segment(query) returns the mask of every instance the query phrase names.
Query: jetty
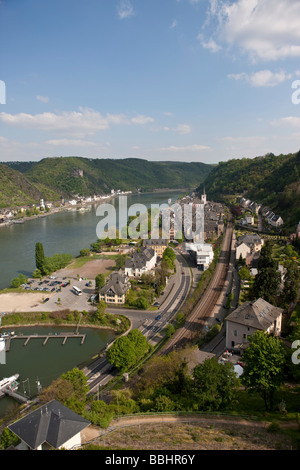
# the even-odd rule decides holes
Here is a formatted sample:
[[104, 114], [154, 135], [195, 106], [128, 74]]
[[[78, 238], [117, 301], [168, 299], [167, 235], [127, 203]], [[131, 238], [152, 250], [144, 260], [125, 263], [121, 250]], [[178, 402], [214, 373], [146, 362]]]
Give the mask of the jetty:
[[15, 339], [19, 339], [24, 340], [24, 342], [23, 346], [27, 346], [28, 342], [32, 339], [44, 339], [43, 346], [45, 346], [50, 338], [61, 339], [62, 341], [62, 345], [64, 345], [69, 338], [81, 338], [81, 345], [84, 343], [86, 334], [70, 333], [55, 333], [53, 334], [49, 334], [41, 335], [37, 334], [31, 335], [13, 335], [15, 336], [9, 335], [9, 336], [5, 338], [6, 348], [5, 348], [7, 353], [10, 349], [11, 341]]

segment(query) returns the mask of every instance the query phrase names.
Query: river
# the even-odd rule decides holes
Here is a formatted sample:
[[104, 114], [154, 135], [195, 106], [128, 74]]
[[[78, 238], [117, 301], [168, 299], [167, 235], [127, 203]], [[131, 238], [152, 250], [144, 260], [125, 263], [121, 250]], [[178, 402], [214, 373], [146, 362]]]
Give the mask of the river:
[[[12, 279], [21, 273], [27, 276], [31, 276], [35, 268], [35, 243], [40, 242], [44, 245], [45, 256], [51, 256], [57, 253], [69, 253], [77, 257], [81, 249], [85, 248], [89, 248], [91, 243], [97, 240], [96, 228], [100, 218], [96, 216], [96, 210], [99, 204], [91, 205], [89, 212], [67, 211], [61, 211], [47, 216], [25, 221], [23, 224], [16, 224], [0, 227], [0, 289], [8, 287]], [[167, 203], [170, 197], [173, 203], [181, 193], [177, 191], [175, 192], [161, 192], [146, 194], [129, 195], [127, 203], [129, 207], [134, 204], [143, 204], [148, 208], [153, 204], [160, 204]], [[118, 196], [108, 201], [109, 203], [114, 204], [118, 214]]]
[[[35, 268], [35, 245], [37, 241], [43, 243], [46, 256], [51, 256], [56, 253], [70, 253], [77, 256], [82, 248], [87, 248], [97, 239], [96, 228], [99, 219], [96, 215], [97, 205], [91, 205], [89, 212], [78, 212], [62, 211], [45, 217], [28, 220], [23, 224], [0, 227], [0, 288], [8, 287], [12, 278], [21, 273], [30, 276]], [[25, 348], [23, 340], [15, 339], [11, 341], [11, 349], [6, 355], [6, 365], [0, 364], [0, 379], [17, 373], [20, 374], [20, 391], [33, 394], [38, 379], [44, 388], [64, 372], [87, 361], [104, 348], [115, 336], [113, 332], [108, 330], [86, 329], [80, 328], [80, 333], [86, 333], [85, 343], [81, 345], [79, 339], [70, 338], [63, 347], [59, 339], [50, 339], [44, 347], [43, 340], [32, 339]], [[183, 192], [178, 191], [174, 192], [161, 192], [128, 196], [128, 207], [138, 203], [150, 208], [152, 204], [160, 204], [167, 203], [170, 198], [174, 203]], [[13, 328], [16, 334], [21, 331], [25, 334], [61, 332], [68, 331], [68, 328], [48, 327]], [[17, 405], [14, 399], [6, 397], [0, 400], [0, 417]], [[113, 203], [118, 211], [118, 198], [114, 198], [108, 202]]]

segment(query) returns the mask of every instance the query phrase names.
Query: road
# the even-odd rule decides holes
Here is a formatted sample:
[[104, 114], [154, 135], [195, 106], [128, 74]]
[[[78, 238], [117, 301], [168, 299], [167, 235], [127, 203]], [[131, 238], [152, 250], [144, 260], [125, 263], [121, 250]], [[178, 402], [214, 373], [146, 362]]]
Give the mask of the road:
[[[140, 330], [149, 342], [154, 342], [158, 334], [167, 326], [177, 313], [187, 297], [192, 281], [189, 267], [185, 259], [181, 254], [177, 254], [177, 264], [176, 274], [172, 282], [165, 291], [161, 307], [155, 312], [144, 312], [145, 317], [141, 325], [141, 320], [138, 320]], [[89, 393], [93, 393], [99, 390], [101, 386], [105, 385], [114, 377], [116, 373], [108, 362], [105, 357], [105, 352], [102, 356], [83, 370], [88, 380], [89, 389]], [[136, 312], [128, 310], [124, 313], [130, 318], [130, 312], [134, 317], [136, 322]], [[162, 317], [158, 320], [155, 320], [158, 316]], [[132, 326], [134, 328], [134, 320]]]

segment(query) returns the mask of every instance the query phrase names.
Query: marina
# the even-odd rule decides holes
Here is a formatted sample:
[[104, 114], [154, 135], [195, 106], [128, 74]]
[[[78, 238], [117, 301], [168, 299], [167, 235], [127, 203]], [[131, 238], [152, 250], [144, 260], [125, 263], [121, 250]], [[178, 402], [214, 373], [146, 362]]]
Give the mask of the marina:
[[44, 339], [43, 346], [45, 346], [50, 338], [61, 339], [62, 339], [62, 344], [63, 346], [66, 342], [68, 338], [81, 338], [81, 344], [83, 344], [85, 339], [86, 334], [68, 333], [57, 333], [51, 334], [44, 335], [35, 334], [31, 335], [13, 335], [11, 334], [5, 337], [6, 348], [5, 349], [7, 353], [10, 349], [12, 339], [21, 339], [25, 340], [23, 346], [27, 346], [28, 342], [32, 339]]

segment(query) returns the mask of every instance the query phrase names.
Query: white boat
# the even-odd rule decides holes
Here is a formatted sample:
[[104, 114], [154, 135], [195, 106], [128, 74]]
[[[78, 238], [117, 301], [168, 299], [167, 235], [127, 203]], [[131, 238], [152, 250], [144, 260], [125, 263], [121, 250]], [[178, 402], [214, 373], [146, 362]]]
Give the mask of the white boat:
[[19, 374], [16, 374], [8, 378], [3, 378], [0, 382], [0, 391], [8, 387], [11, 387], [16, 388], [17, 385], [16, 382], [18, 380], [19, 376]]

